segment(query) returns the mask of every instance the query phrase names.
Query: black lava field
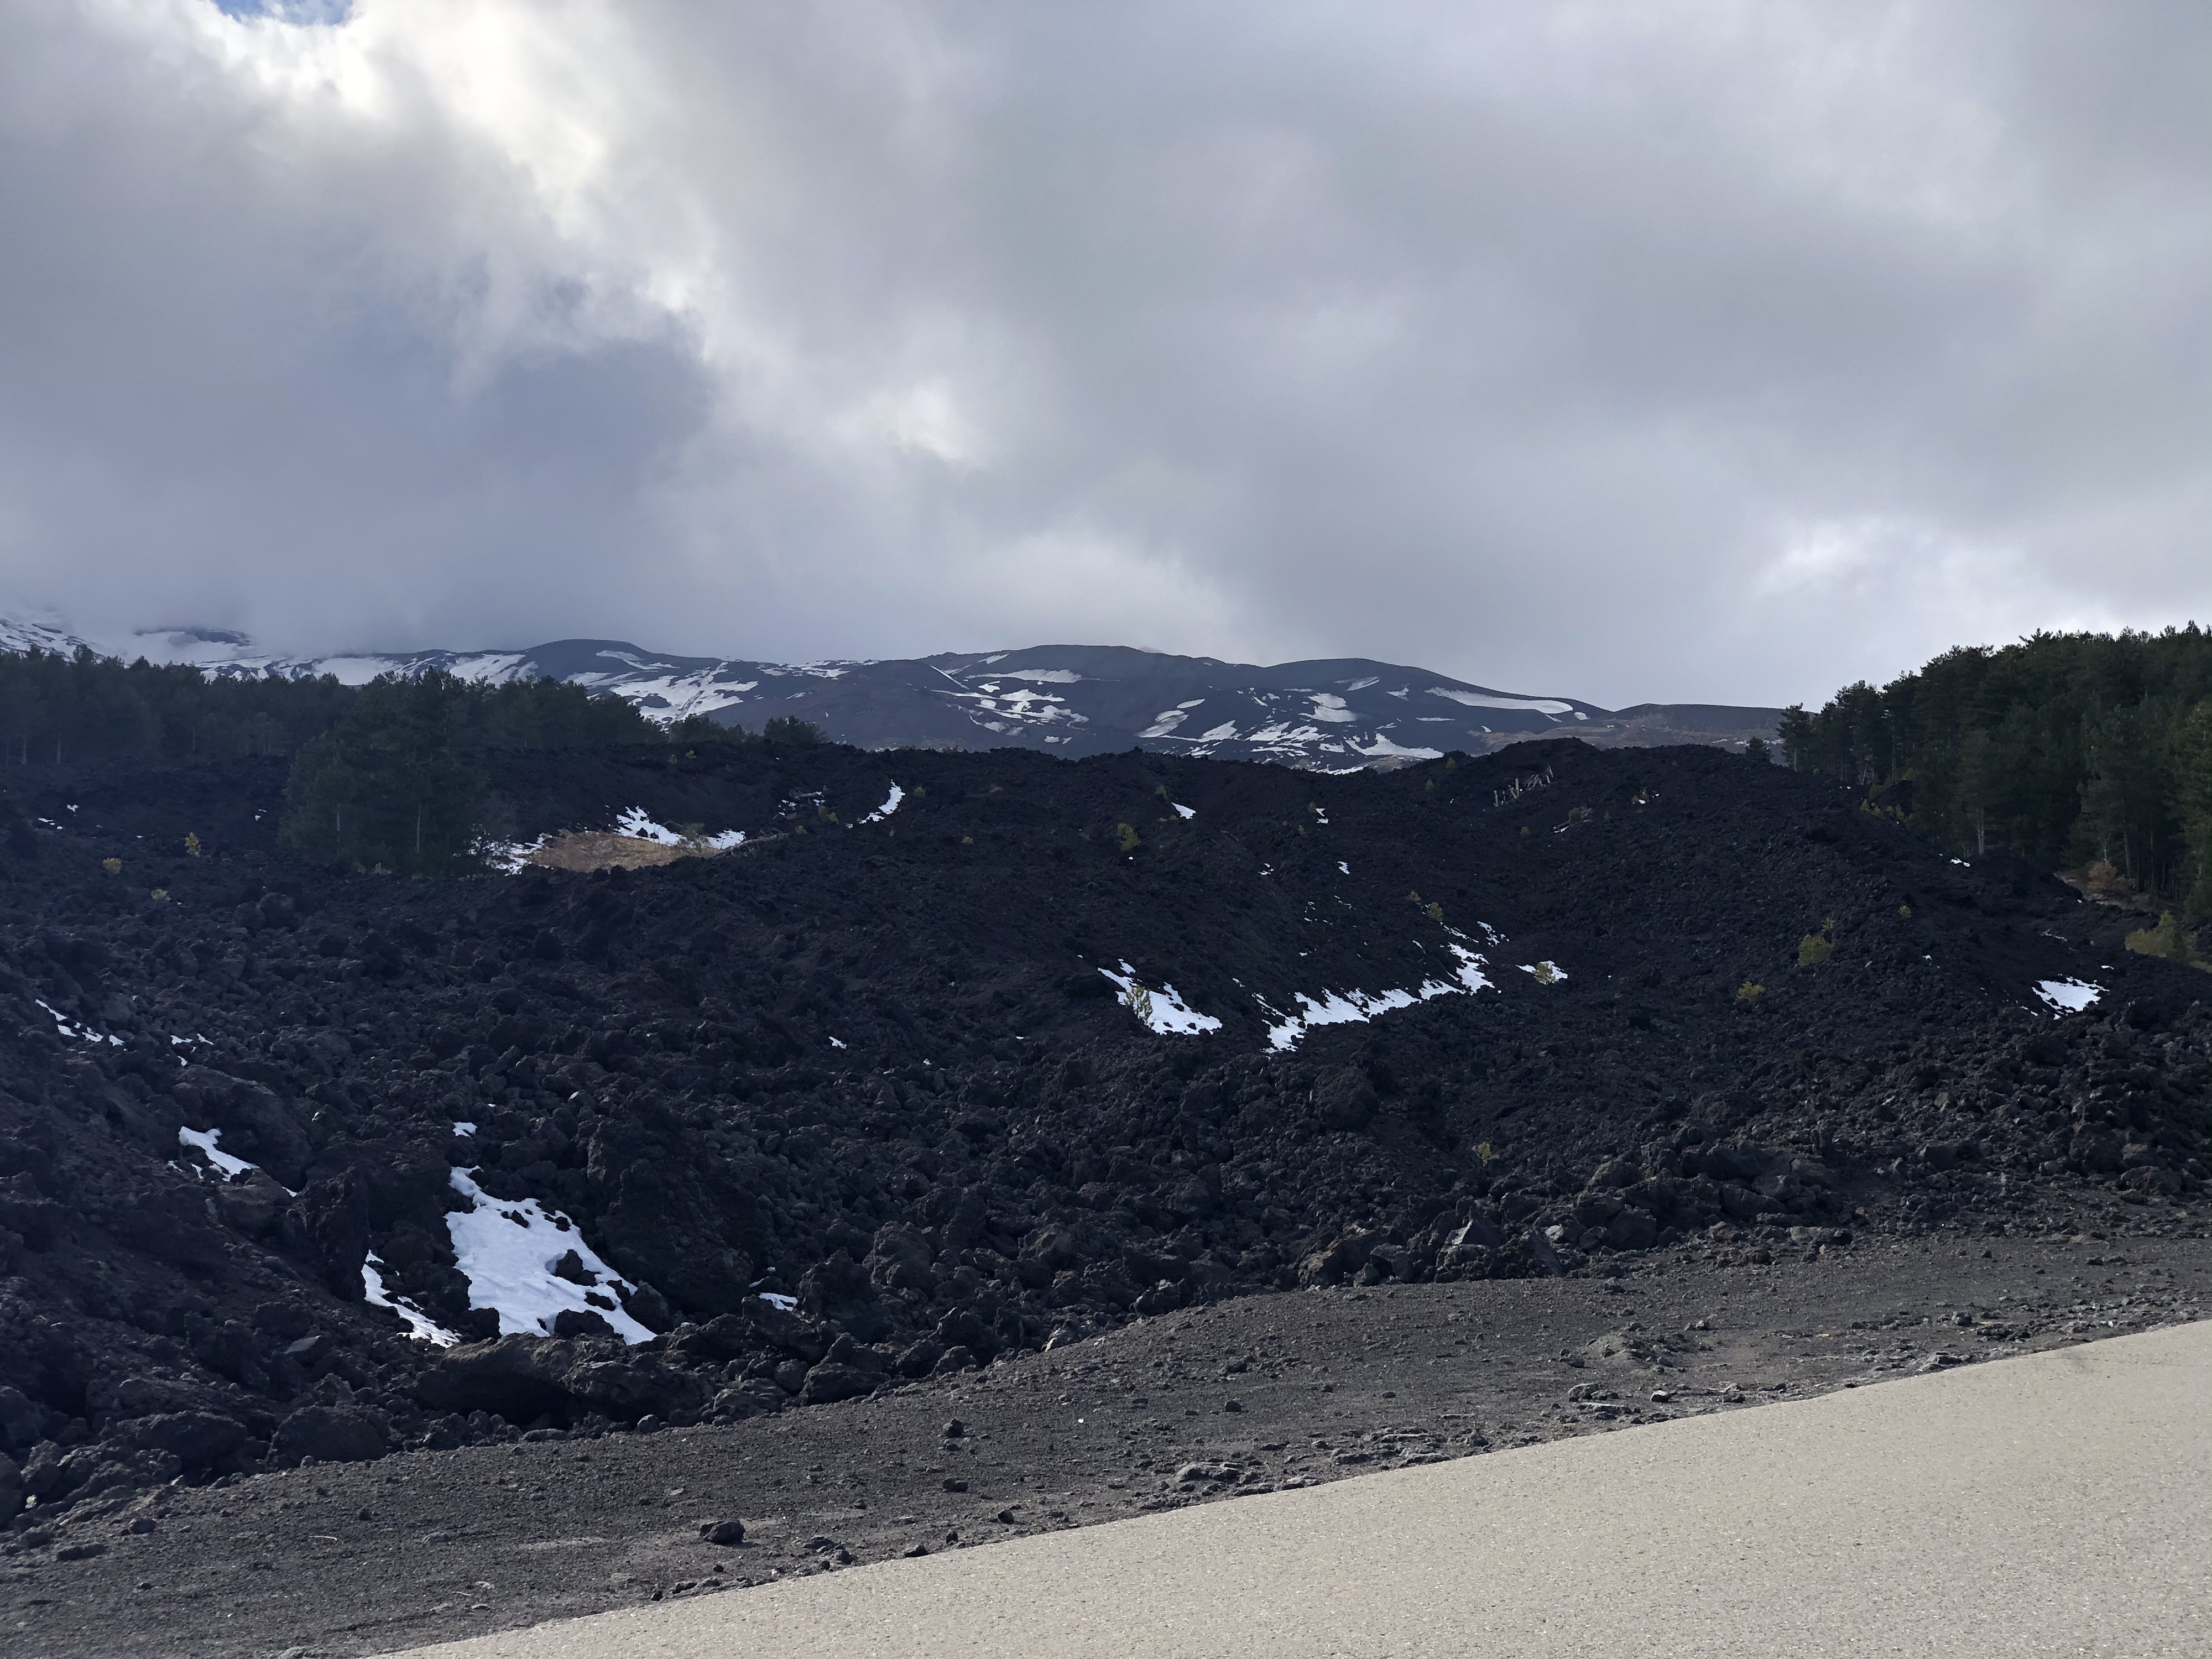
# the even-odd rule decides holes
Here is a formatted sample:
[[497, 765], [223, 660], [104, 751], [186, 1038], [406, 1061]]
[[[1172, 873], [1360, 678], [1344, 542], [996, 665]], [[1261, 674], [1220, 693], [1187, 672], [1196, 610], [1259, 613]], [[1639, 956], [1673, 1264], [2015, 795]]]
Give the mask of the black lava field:
[[[760, 746], [495, 757], [504, 834], [611, 829], [623, 811], [744, 842], [655, 869], [411, 880], [309, 865], [279, 847], [283, 761], [10, 773], [0, 884], [0, 1510], [17, 1528], [157, 1484], [478, 1442], [612, 1432], [807, 1408], [1206, 1301], [1310, 1285], [1598, 1273], [1686, 1240], [1801, 1254], [1869, 1233], [2031, 1230], [2069, 1194], [2100, 1188], [2144, 1226], [2205, 1180], [2212, 1030], [2196, 970], [2120, 950], [2130, 919], [2002, 856], [1965, 866], [1860, 807], [1856, 793], [1708, 749], [1598, 750], [1560, 741], [1346, 777], [1133, 753], [1090, 758]], [[2080, 1012], [2047, 1005], [2043, 983], [2098, 988]]]

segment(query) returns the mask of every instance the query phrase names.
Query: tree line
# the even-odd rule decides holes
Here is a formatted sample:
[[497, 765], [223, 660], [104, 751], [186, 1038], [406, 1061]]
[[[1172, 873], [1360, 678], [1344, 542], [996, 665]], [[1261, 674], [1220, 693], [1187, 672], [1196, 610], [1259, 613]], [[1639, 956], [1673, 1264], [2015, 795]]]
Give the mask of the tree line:
[[2006, 647], [1957, 647], [1879, 689], [1863, 681], [1844, 688], [1815, 712], [1796, 705], [1784, 711], [1778, 733], [1789, 765], [1865, 787], [1869, 810], [1891, 813], [1966, 857], [2001, 847], [2051, 869], [2106, 866], [2110, 875], [2196, 919], [2212, 916], [2212, 635], [2193, 624], [2158, 633], [2039, 634]]
[[333, 678], [289, 680], [216, 677], [190, 665], [125, 662], [81, 647], [71, 655], [37, 650], [0, 655], [0, 758], [19, 766], [155, 755], [224, 757], [289, 753], [335, 722], [349, 693]]
[[0, 749], [13, 765], [64, 764], [141, 757], [292, 756], [283, 838], [303, 851], [366, 867], [429, 875], [473, 867], [489, 781], [482, 757], [493, 750], [602, 748], [649, 743], [818, 743], [820, 730], [791, 716], [771, 719], [758, 736], [697, 714], [663, 727], [620, 697], [545, 678], [488, 684], [434, 672], [346, 686], [331, 677], [279, 679], [222, 677], [191, 666], [127, 663], [82, 648], [70, 655], [40, 651], [0, 656]]

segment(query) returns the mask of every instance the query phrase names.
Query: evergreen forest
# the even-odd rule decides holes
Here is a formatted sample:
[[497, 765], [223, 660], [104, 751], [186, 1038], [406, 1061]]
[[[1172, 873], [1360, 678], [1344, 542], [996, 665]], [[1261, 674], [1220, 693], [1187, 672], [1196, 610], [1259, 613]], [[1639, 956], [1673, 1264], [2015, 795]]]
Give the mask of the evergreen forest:
[[2081, 870], [2096, 882], [2174, 906], [2192, 920], [2212, 916], [2212, 635], [2193, 624], [2158, 633], [2039, 634], [2004, 647], [1957, 647], [1879, 689], [1863, 682], [1844, 688], [1818, 710], [1786, 709], [1778, 733], [1788, 765], [1864, 787], [1868, 810], [1894, 815], [1966, 857], [2002, 848], [2049, 869]]
[[74, 653], [0, 654], [0, 752], [12, 766], [64, 765], [130, 757], [291, 757], [284, 837], [305, 852], [364, 867], [431, 875], [472, 867], [484, 807], [485, 773], [478, 757], [491, 750], [602, 748], [651, 743], [818, 742], [818, 730], [793, 718], [770, 720], [760, 738], [699, 715], [659, 726], [623, 699], [545, 678], [488, 685], [436, 672], [348, 686], [330, 677], [278, 679], [211, 675], [194, 666], [123, 661], [82, 649]]

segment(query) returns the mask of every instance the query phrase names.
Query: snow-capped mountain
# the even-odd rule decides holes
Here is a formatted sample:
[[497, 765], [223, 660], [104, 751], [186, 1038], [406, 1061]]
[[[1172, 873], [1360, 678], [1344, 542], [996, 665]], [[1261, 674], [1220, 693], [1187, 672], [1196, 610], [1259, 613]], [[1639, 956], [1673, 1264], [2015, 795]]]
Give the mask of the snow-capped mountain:
[[777, 715], [810, 720], [833, 739], [867, 748], [1032, 746], [1071, 757], [1130, 748], [1343, 769], [1492, 749], [1532, 736], [1569, 732], [1605, 745], [1699, 741], [1739, 746], [1753, 735], [1771, 737], [1779, 710], [1651, 703], [1615, 712], [1572, 698], [1504, 692], [1413, 667], [1358, 659], [1304, 661], [1264, 667], [1113, 647], [1057, 646], [921, 659], [785, 664], [657, 653], [623, 641], [568, 640], [520, 649], [288, 657], [262, 651], [241, 634], [199, 629], [149, 630], [118, 641], [84, 641], [48, 623], [0, 621], [0, 650], [71, 651], [84, 646], [105, 655], [192, 664], [212, 674], [295, 678], [331, 674], [347, 684], [437, 669], [483, 682], [550, 677], [621, 696], [663, 722], [696, 714], [755, 729]]

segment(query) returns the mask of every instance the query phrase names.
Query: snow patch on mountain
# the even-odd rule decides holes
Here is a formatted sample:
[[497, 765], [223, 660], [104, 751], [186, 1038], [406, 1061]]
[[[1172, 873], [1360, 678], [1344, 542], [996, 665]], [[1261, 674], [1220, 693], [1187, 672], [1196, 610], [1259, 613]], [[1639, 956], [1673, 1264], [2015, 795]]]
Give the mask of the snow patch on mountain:
[[66, 656], [72, 655], [80, 648], [94, 649], [97, 654], [110, 655], [118, 654], [72, 635], [59, 626], [26, 619], [0, 618], [0, 651], [23, 655], [33, 651]]
[[1351, 745], [1355, 752], [1374, 758], [1388, 757], [1424, 760], [1441, 758], [1443, 751], [1427, 746], [1400, 744], [1385, 735], [1377, 732], [1371, 744]]
[[1479, 693], [1462, 689], [1432, 686], [1428, 689], [1428, 695], [1445, 698], [1467, 707], [1487, 709], [1527, 711], [1554, 716], [1564, 716], [1574, 713], [1573, 704], [1556, 699], [1534, 699], [1509, 697], [1490, 693]]

